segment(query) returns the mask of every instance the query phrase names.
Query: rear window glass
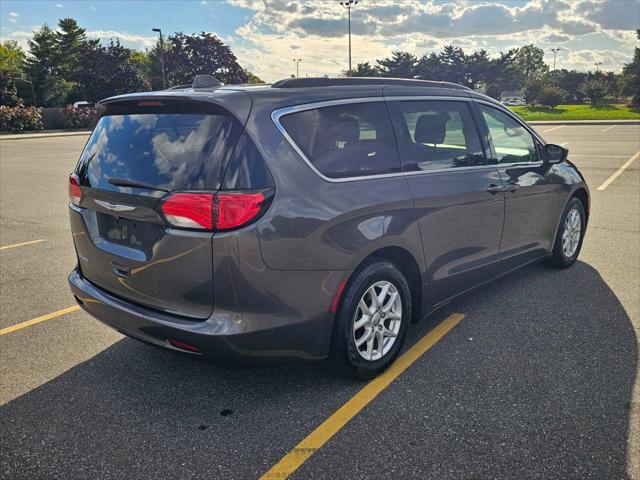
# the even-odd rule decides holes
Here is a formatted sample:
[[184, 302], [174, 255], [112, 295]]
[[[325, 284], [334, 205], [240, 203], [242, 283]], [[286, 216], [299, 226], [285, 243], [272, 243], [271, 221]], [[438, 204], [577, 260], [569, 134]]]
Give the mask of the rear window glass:
[[107, 190], [131, 191], [130, 187], [119, 187], [109, 183], [109, 179], [118, 178], [168, 191], [179, 190], [217, 189], [241, 129], [236, 120], [229, 116], [200, 113], [177, 114], [173, 113], [146, 113], [138, 114], [107, 115], [100, 119], [83, 152], [77, 169], [82, 185]]
[[319, 108], [293, 113], [282, 117], [280, 121], [290, 137], [316, 169], [326, 176], [336, 178], [363, 176], [399, 172], [400, 166], [394, 135], [387, 109], [383, 101], [372, 103], [358, 103]]

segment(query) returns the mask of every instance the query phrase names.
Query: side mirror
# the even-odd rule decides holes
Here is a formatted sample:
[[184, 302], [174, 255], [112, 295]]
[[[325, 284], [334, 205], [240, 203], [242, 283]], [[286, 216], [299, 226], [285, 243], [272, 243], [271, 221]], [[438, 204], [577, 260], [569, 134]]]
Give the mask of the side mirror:
[[558, 145], [554, 144], [545, 144], [543, 148], [544, 156], [544, 162], [551, 164], [555, 164], [560, 163], [566, 160], [568, 155], [568, 149]]

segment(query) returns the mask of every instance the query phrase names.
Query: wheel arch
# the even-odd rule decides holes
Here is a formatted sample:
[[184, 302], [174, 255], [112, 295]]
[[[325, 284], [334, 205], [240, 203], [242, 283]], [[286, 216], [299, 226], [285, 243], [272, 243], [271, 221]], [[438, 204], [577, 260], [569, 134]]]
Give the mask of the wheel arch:
[[579, 187], [572, 194], [571, 198], [575, 197], [582, 203], [586, 218], [586, 223], [588, 224], [590, 213], [590, 199], [589, 194], [585, 187]]
[[422, 318], [424, 301], [423, 296], [423, 291], [419, 264], [415, 257], [405, 248], [397, 246], [387, 246], [378, 249], [368, 254], [354, 269], [349, 278], [353, 277], [353, 273], [361, 269], [365, 266], [377, 260], [385, 260], [396, 265], [405, 277], [409, 286], [411, 294], [411, 305], [412, 315], [411, 322], [414, 323], [418, 321]]

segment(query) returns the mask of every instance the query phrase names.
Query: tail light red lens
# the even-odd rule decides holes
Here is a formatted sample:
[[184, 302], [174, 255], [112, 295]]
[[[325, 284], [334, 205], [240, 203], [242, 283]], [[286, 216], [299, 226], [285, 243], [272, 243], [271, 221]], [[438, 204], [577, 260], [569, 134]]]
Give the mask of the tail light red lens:
[[240, 227], [254, 219], [261, 211], [265, 198], [262, 193], [224, 192], [215, 194], [203, 193], [175, 193], [162, 203], [161, 209], [167, 221], [172, 225], [178, 227], [211, 230], [227, 230]]
[[214, 224], [216, 229], [221, 230], [236, 228], [245, 224], [255, 217], [260, 212], [264, 199], [263, 193], [220, 193], [215, 195], [214, 200]]
[[76, 174], [71, 173], [69, 177], [69, 181], [68, 190], [70, 202], [74, 205], [79, 206], [82, 198], [82, 191], [79, 184], [79, 180]]
[[174, 226], [186, 228], [209, 229], [213, 228], [212, 216], [213, 194], [185, 193], [176, 193], [169, 197], [162, 205], [162, 210], [168, 222]]

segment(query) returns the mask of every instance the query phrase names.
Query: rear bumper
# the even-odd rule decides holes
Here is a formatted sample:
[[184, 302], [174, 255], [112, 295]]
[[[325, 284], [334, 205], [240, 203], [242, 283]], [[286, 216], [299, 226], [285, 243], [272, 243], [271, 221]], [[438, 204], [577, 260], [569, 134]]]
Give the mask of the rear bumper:
[[151, 309], [118, 298], [101, 289], [83, 277], [79, 269], [74, 269], [68, 277], [70, 288], [82, 308], [101, 322], [126, 335], [157, 346], [188, 353], [170, 346], [169, 339], [185, 342], [198, 348], [199, 352], [190, 354], [218, 364], [237, 365], [250, 365], [290, 359], [321, 360], [327, 355], [332, 319], [325, 316], [301, 321], [297, 319], [283, 325], [282, 319], [271, 327], [262, 319], [263, 328], [256, 327], [257, 321], [246, 322], [237, 315], [214, 311], [210, 318], [203, 321], [195, 321]]

